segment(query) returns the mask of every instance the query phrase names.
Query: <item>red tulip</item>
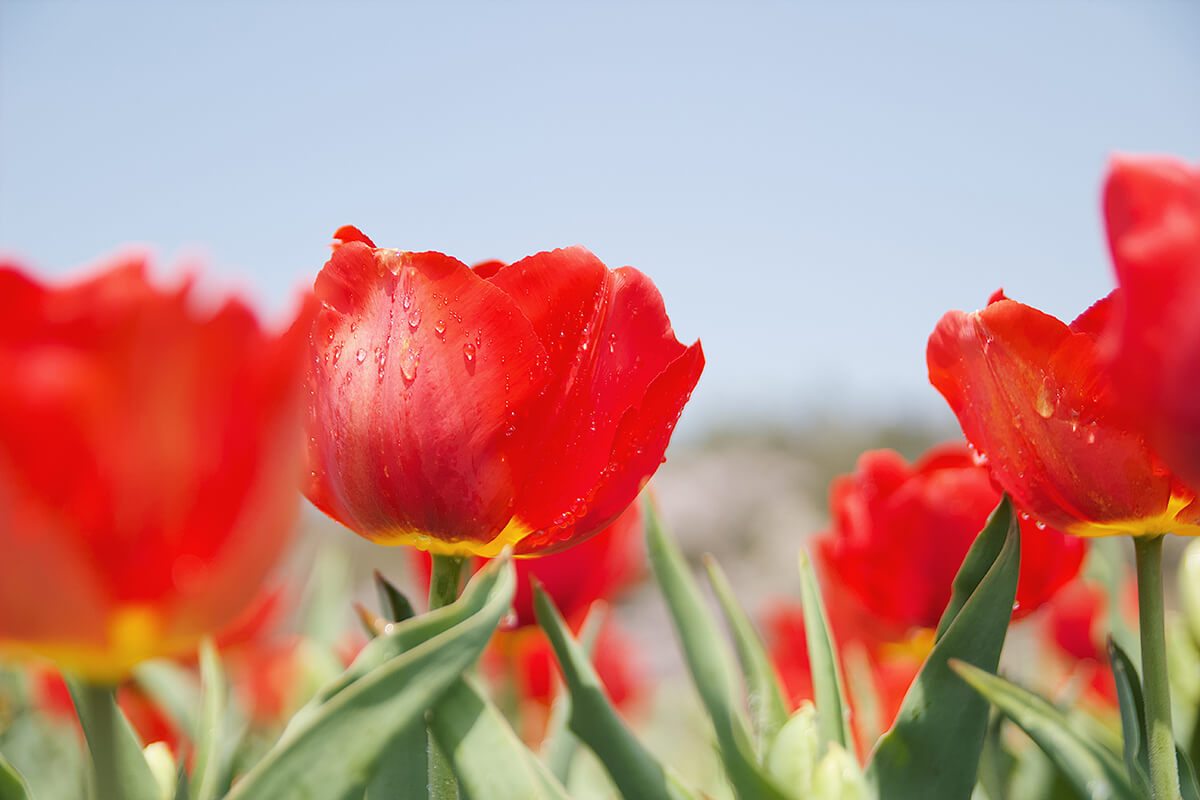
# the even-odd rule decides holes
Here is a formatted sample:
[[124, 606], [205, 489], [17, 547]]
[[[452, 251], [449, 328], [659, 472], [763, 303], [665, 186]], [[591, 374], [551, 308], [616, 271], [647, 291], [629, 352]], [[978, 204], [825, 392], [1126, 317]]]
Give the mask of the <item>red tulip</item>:
[[[897, 626], [893, 638], [902, 638], [912, 627], [935, 628], [951, 596], [952, 582], [966, 554], [1001, 497], [985, 469], [977, 464], [965, 444], [951, 443], [935, 448], [912, 466], [892, 450], [869, 451], [860, 457], [854, 474], [835, 479], [830, 492], [832, 528], [818, 539], [817, 551], [827, 583], [839, 585], [881, 621]], [[1017, 618], [1033, 612], [1078, 573], [1084, 554], [1084, 542], [1052, 530], [1039, 530], [1032, 521], [1021, 520], [1022, 562], [1017, 594]]]
[[323, 304], [311, 336], [308, 497], [323, 511], [368, 539], [385, 544], [411, 544], [433, 553], [494, 556], [510, 544], [518, 555], [561, 551], [602, 530], [626, 508], [659, 465], [675, 424], [704, 366], [700, 343], [685, 347], [676, 340], [655, 286], [641, 273], [629, 267], [611, 271], [582, 247], [553, 251], [478, 272], [440, 253], [410, 253], [377, 248], [354, 227], [338, 230], [333, 255], [316, 280], [315, 292]]
[[[1108, 627], [1105, 620], [1110, 601], [1102, 587], [1084, 580], [1075, 580], [1049, 605], [1046, 620], [1046, 637], [1054, 650], [1070, 662], [1072, 673], [1085, 677], [1091, 699], [1101, 705], [1115, 708], [1118, 700], [1115, 682], [1110, 666], [1105, 643]], [[1135, 593], [1131, 593], [1131, 604], [1136, 618], [1136, 604]]]
[[1023, 508], [1048, 525], [1080, 536], [1181, 534], [1200, 535], [1200, 508], [1195, 491], [1167, 472], [1147, 444], [1143, 418], [1126, 411], [1114, 394], [1112, 377], [1099, 358], [1098, 337], [1113, 310], [1111, 296], [1099, 302], [1069, 326], [1055, 318], [997, 293], [985, 309], [968, 314], [953, 310], [944, 316], [929, 340], [927, 355], [931, 383], [944, 395], [971, 444], [985, 457], [995, 480]]
[[1105, 189], [1104, 204], [1111, 251], [1121, 289], [1109, 331], [1114, 379], [1121, 398], [1135, 415], [1153, 448], [1178, 475], [1194, 487], [1200, 486], [1200, 169], [1169, 159], [1117, 159], [1113, 163]]
[[156, 290], [145, 279], [143, 258], [129, 256], [91, 279], [60, 289], [45, 288], [10, 266], [0, 270], [0, 471], [0, 645], [46, 655], [96, 681], [115, 681], [144, 658], [185, 653], [203, 637], [226, 627], [253, 601], [287, 541], [294, 517], [303, 453], [300, 431], [305, 341], [311, 310], [280, 336], [264, 333], [247, 307], [232, 299], [215, 312], [201, 313], [189, 300], [189, 281], [171, 291]]

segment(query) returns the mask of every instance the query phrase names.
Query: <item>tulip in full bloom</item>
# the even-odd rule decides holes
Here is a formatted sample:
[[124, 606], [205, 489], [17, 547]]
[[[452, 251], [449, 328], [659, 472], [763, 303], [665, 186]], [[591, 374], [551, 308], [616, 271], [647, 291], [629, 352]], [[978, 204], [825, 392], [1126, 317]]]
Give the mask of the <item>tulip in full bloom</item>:
[[1110, 248], [1120, 286], [1107, 336], [1108, 353], [1118, 393], [1140, 424], [1150, 444], [1174, 472], [1194, 487], [1200, 486], [1200, 169], [1174, 160], [1120, 158], [1113, 163], [1105, 188], [1104, 205]]
[[686, 347], [676, 340], [657, 290], [645, 275], [629, 267], [611, 271], [582, 247], [541, 253], [506, 266], [491, 262], [475, 270], [440, 253], [414, 253], [378, 248], [358, 230], [347, 226], [334, 235], [339, 241], [314, 286], [323, 305], [311, 334], [309, 441], [310, 478], [305, 493], [319, 509], [363, 536], [382, 544], [412, 544], [431, 553], [494, 556], [510, 544], [518, 555], [554, 552], [582, 541], [611, 523], [630, 503], [661, 462], [675, 424], [703, 368], [700, 343]]
[[[950, 443], [934, 448], [912, 465], [890, 449], [863, 453], [853, 474], [836, 478], [830, 492], [832, 528], [817, 539], [817, 554], [828, 584], [840, 585], [880, 621], [896, 626], [896, 634], [903, 637], [912, 627], [935, 628], [951, 596], [952, 582], [971, 545], [1002, 496], [964, 443]], [[1084, 542], [1051, 529], [1039, 529], [1031, 520], [1020, 521], [1022, 553], [1015, 617], [1032, 613], [1078, 573], [1085, 551]]]
[[1036, 309], [1013, 301], [998, 292], [984, 309], [971, 313], [949, 311], [929, 339], [927, 354], [930, 380], [950, 404], [969, 442], [985, 457], [996, 482], [1013, 497], [1014, 503], [1048, 525], [1079, 536], [1184, 534], [1200, 536], [1200, 507], [1195, 490], [1167, 470], [1147, 442], [1146, 418], [1130, 412], [1115, 395], [1112, 376], [1101, 358], [1099, 339], [1114, 310], [1112, 294], [1100, 301], [1069, 325]]
[[116, 681], [143, 658], [186, 653], [202, 638], [228, 626], [254, 599], [289, 538], [304, 454], [301, 431], [304, 357], [312, 311], [307, 311], [281, 336], [264, 332], [246, 307], [233, 299], [214, 312], [201, 313], [189, 300], [189, 284], [165, 292], [148, 284], [142, 257], [128, 257], [80, 283], [58, 289], [44, 287], [9, 265], [0, 270], [0, 471], [0, 648], [43, 654], [95, 681]]

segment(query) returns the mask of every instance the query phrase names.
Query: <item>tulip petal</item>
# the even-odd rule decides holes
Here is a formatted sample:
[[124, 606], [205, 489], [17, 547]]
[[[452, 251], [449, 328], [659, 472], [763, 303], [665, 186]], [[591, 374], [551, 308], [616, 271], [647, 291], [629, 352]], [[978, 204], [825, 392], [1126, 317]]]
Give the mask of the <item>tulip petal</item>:
[[1121, 159], [1113, 162], [1104, 193], [1104, 208], [1112, 257], [1124, 297], [1119, 313], [1114, 315], [1111, 340], [1106, 341], [1116, 382], [1125, 400], [1142, 421], [1157, 452], [1192, 486], [1200, 486], [1200, 355], [1200, 169], [1169, 159]]
[[358, 240], [338, 247], [316, 281], [316, 293], [324, 304], [312, 333], [310, 464], [313, 473], [305, 493], [319, 508], [368, 538], [387, 544], [410, 543], [431, 551], [493, 555], [525, 534], [521, 526], [508, 526], [513, 513], [513, 484], [534, 456], [537, 428], [530, 416], [547, 380], [546, 353], [518, 307], [502, 292], [456, 260], [436, 253], [405, 253], [373, 249]]
[[[1140, 434], [1131, 427], [1113, 397], [1108, 379], [1097, 359], [1095, 340], [1088, 332], [1074, 332], [1056, 318], [1010, 300], [1000, 300], [973, 314], [951, 311], [944, 316], [929, 340], [927, 355], [931, 383], [945, 396], [970, 442], [989, 463], [993, 476], [1017, 504], [1048, 525], [1082, 535], [1167, 532], [1180, 503], [1172, 499], [1172, 478], [1161, 469]], [[1091, 327], [1085, 317], [1080, 328]]]
[[542, 401], [546, 426], [540, 435], [541, 457], [522, 486], [517, 504], [519, 518], [537, 533], [517, 545], [517, 553], [548, 552], [595, 533], [614, 519], [634, 498], [661, 461], [675, 423], [702, 370], [703, 356], [698, 343], [686, 348], [675, 337], [658, 291], [646, 276], [632, 267], [611, 271], [583, 247], [538, 254], [499, 270], [490, 280], [516, 301], [545, 347], [554, 379]]

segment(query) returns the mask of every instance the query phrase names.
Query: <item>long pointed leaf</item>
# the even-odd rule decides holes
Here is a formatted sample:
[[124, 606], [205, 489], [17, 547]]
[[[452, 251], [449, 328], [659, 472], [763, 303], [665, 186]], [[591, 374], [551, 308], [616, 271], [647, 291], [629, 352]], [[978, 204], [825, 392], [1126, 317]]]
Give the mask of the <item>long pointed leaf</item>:
[[566, 791], [548, 769], [521, 741], [498, 710], [468, 680], [459, 680], [444, 694], [429, 716], [429, 726], [440, 747], [450, 760], [461, 787], [471, 797], [493, 800], [567, 800]]
[[972, 794], [988, 721], [988, 704], [950, 670], [949, 659], [960, 659], [992, 671], [996, 669], [1011, 614], [1019, 571], [1020, 551], [1019, 533], [1010, 501], [1005, 496], [974, 543], [955, 579], [952, 601], [939, 627], [941, 633], [932, 651], [906, 695], [893, 727], [878, 743], [867, 767], [867, 779], [873, 784], [880, 800], [922, 800], [935, 797], [941, 800], [967, 800]]
[[192, 792], [193, 800], [215, 800], [220, 790], [220, 779], [223, 769], [220, 737], [226, 702], [226, 687], [223, 673], [215, 647], [211, 640], [207, 639], [202, 643], [200, 654], [203, 699], [202, 703], [201, 724], [198, 734], [195, 764], [193, 770], [193, 781], [195, 788]]
[[30, 800], [30, 793], [24, 779], [16, 769], [0, 754], [0, 800]]
[[709, 612], [699, 588], [678, 548], [667, 536], [651, 502], [647, 500], [644, 505], [647, 548], [654, 573], [668, 605], [693, 681], [713, 723], [720, 753], [729, 781], [740, 800], [782, 800], [787, 797], [774, 783], [754, 757], [747, 725], [740, 709], [734, 702], [742, 692], [731, 654], [718, 625]]
[[88, 684], [64, 675], [91, 754], [97, 789], [101, 795], [110, 794], [126, 800], [159, 800], [158, 785], [142, 752], [142, 746], [135, 732], [118, 707], [112, 689]]
[[1149, 758], [1146, 746], [1146, 729], [1144, 703], [1140, 688], [1138, 674], [1127, 654], [1110, 635], [1108, 639], [1109, 658], [1117, 691], [1122, 730], [1123, 755], [1127, 771], [1134, 786], [1147, 796], [1151, 793], [1149, 778]]
[[620, 718], [605, 694], [601, 682], [585, 652], [573, 638], [553, 602], [541, 587], [535, 585], [535, 608], [538, 620], [554, 650], [568, 691], [571, 696], [570, 729], [597, 755], [623, 797], [644, 800], [697, 800], [676, 776], [665, 768], [645, 749]]
[[1117, 755], [1102, 744], [1083, 734], [1078, 726], [1073, 726], [1067, 716], [1043, 699], [977, 667], [957, 661], [951, 666], [965, 681], [1030, 736], [1083, 797], [1107, 797], [1116, 800], [1135, 800], [1141, 796], [1126, 775], [1124, 765]]
[[811, 563], [805, 553], [801, 552], [799, 565], [802, 605], [807, 650], [812, 678], [815, 703], [817, 710], [818, 729], [823, 745], [836, 744], [850, 752], [854, 752], [854, 744], [848, 721], [849, 707], [845, 698], [844, 684], [836, 644], [831, 633], [823, 602]]
[[788, 719], [788, 710], [773, 669], [762, 642], [750, 619], [736, 598], [726, 575], [712, 556], [706, 556], [704, 561], [711, 585], [724, 613], [725, 619], [732, 636], [745, 681], [751, 720], [758, 740], [760, 754], [765, 754], [772, 740]]
[[[568, 728], [571, 711], [571, 696], [569, 692], [559, 691], [552, 704], [541, 749], [541, 755], [550, 771], [562, 784], [566, 785], [578, 741]], [[602, 599], [592, 603], [579, 631], [578, 642], [588, 658], [592, 659], [596, 641], [607, 616], [607, 605]]]
[[[515, 587], [514, 571], [509, 559], [497, 559], [480, 572], [476, 583], [490, 590], [483, 596], [469, 586], [460, 599], [444, 608], [459, 622], [357, 677], [330, 697], [298, 725], [288, 727], [287, 734], [233, 789], [227, 800], [289, 800], [293, 798], [312, 798], [322, 800], [350, 800], [361, 797], [394, 735], [422, 716], [477, 658], [511, 602]], [[398, 625], [395, 635], [401, 636], [405, 626], [417, 626], [420, 618]], [[371, 644], [387, 641], [383, 636]]]

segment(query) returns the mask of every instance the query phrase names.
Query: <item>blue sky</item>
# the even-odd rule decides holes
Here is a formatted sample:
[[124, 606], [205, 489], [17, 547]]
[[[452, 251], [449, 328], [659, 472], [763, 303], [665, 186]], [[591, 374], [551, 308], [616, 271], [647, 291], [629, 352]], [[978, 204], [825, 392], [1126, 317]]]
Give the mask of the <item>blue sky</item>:
[[469, 262], [583, 243], [612, 266], [635, 265], [655, 278], [681, 339], [702, 338], [709, 363], [681, 429], [694, 434], [723, 419], [799, 419], [815, 408], [950, 418], [925, 378], [924, 342], [945, 309], [979, 307], [994, 288], [1069, 318], [1112, 287], [1098, 211], [1098, 188], [1111, 152], [1167, 152], [1200, 161], [1200, 4], [1183, 2], [625, 3], [334, 4], [233, 2], [132, 4], [5, 0], [0, 3], [0, 247], [48, 276], [62, 276], [132, 241], [158, 250], [166, 275], [182, 256], [203, 256], [207, 286], [242, 291], [275, 314], [319, 270], [336, 227], [355, 223], [384, 247], [442, 250]]

